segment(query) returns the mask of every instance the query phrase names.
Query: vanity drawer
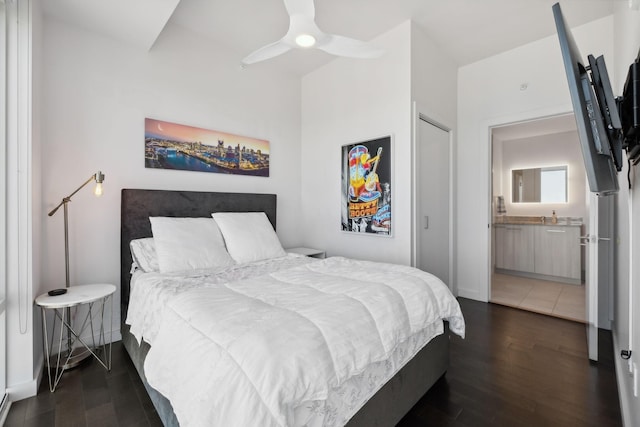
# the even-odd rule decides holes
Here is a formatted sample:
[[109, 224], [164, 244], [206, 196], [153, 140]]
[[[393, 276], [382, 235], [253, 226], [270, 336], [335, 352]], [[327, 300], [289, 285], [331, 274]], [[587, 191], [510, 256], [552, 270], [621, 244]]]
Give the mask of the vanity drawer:
[[580, 246], [580, 226], [537, 226], [535, 233], [535, 273], [552, 276], [565, 277], [579, 280], [581, 277]]
[[495, 225], [496, 253], [496, 268], [528, 272], [534, 272], [534, 226], [530, 225]]

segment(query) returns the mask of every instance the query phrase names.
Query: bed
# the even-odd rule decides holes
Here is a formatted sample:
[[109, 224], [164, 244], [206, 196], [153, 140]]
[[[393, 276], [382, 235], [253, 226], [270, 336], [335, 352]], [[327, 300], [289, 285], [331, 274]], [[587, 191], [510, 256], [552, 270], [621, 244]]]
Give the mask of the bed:
[[[174, 393], [175, 387], [160, 384], [159, 376], [169, 380], [198, 377], [184, 370], [193, 364], [193, 354], [206, 350], [207, 359], [221, 365], [226, 355], [218, 356], [217, 338], [206, 341], [208, 347], [199, 346], [195, 351], [184, 347], [175, 352], [169, 338], [178, 337], [186, 342], [191, 335], [197, 335], [217, 322], [206, 321], [205, 317], [224, 312], [224, 306], [217, 310], [198, 309], [188, 303], [193, 301], [209, 303], [229, 294], [256, 292], [266, 298], [263, 290], [285, 286], [307, 284], [309, 271], [320, 275], [318, 281], [310, 284], [312, 293], [325, 276], [333, 276], [338, 271], [372, 268], [365, 262], [336, 258], [321, 261], [288, 255], [282, 258], [257, 262], [253, 268], [259, 275], [238, 276], [235, 272], [230, 276], [216, 275], [216, 285], [209, 274], [195, 274], [183, 279], [172, 277], [173, 283], [183, 280], [195, 287], [179, 297], [172, 298], [162, 310], [164, 321], [148, 321], [144, 332], [126, 322], [128, 312], [140, 312], [140, 290], [136, 298], [135, 287], [144, 283], [159, 283], [156, 276], [133, 274], [136, 281], [133, 291], [131, 285], [133, 260], [129, 242], [153, 236], [150, 218], [162, 217], [211, 219], [212, 212], [263, 212], [275, 230], [276, 224], [276, 196], [267, 194], [227, 193], [123, 189], [122, 193], [121, 216], [121, 305], [123, 342], [165, 426], [179, 426], [177, 412], [184, 421], [185, 410]], [[449, 321], [457, 334], [464, 335], [464, 321], [454, 298], [450, 309], [448, 322], [441, 320], [429, 323], [429, 328], [420, 329], [420, 339], [425, 339], [426, 345], [416, 338], [418, 333], [405, 337], [396, 337], [393, 332], [380, 332], [379, 348], [390, 348], [385, 355], [389, 360], [373, 359], [358, 368], [357, 363], [332, 361], [336, 371], [348, 371], [349, 381], [332, 380], [328, 398], [325, 384], [313, 393], [307, 390], [317, 387], [312, 381], [305, 385], [302, 396], [323, 396], [316, 404], [316, 399], [304, 400], [304, 405], [292, 415], [284, 412], [275, 404], [270, 407], [269, 396], [259, 395], [274, 425], [341, 425], [356, 426], [394, 426], [446, 371], [448, 364]], [[365, 395], [356, 387], [348, 388], [346, 384], [372, 382], [382, 370], [391, 376], [379, 384], [369, 384], [374, 395]], [[412, 281], [414, 275], [423, 277], [424, 273], [408, 267], [390, 265], [384, 268], [397, 271]], [[350, 406], [337, 415], [331, 413], [322, 399], [338, 399], [335, 405]], [[211, 327], [214, 333], [223, 336], [233, 330], [231, 325]], [[302, 336], [311, 336], [318, 327], [303, 325], [298, 333]], [[334, 289], [337, 285], [330, 279], [322, 290], [324, 296], [329, 288]], [[360, 303], [342, 312], [357, 313]], [[241, 307], [244, 301], [235, 301], [225, 306]], [[323, 310], [330, 310], [335, 302], [331, 299]], [[205, 424], [191, 420], [182, 424], [196, 425]], [[226, 379], [222, 379], [215, 388], [226, 386]], [[259, 389], [260, 385], [249, 382], [249, 386]], [[344, 302], [352, 297], [335, 297]], [[287, 362], [282, 369], [297, 365]], [[270, 335], [269, 340], [278, 340], [277, 335]], [[159, 388], [166, 391], [161, 394], [150, 382]], [[144, 336], [154, 337], [149, 344]], [[323, 306], [314, 302], [312, 309]], [[249, 312], [261, 309], [260, 304]], [[355, 335], [350, 340], [357, 341], [359, 336]], [[151, 381], [147, 378], [148, 372], [152, 374]], [[208, 372], [208, 368], [201, 368], [201, 372]], [[349, 405], [341, 401], [351, 399]], [[214, 384], [214, 379], [203, 382]], [[302, 310], [310, 310], [308, 304]], [[270, 312], [265, 318], [273, 317]]]

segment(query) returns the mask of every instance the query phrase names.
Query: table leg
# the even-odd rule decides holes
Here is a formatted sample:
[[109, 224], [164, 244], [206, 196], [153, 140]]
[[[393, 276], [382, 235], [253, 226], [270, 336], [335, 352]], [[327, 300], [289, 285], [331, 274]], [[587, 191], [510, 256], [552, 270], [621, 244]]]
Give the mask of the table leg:
[[[93, 314], [94, 306], [93, 302], [88, 304], [88, 311], [80, 329], [78, 333], [72, 326], [70, 308], [54, 309], [53, 327], [49, 340], [49, 334], [45, 307], [41, 307], [43, 331], [43, 346], [50, 391], [54, 392], [65, 370], [76, 366], [90, 354], [108, 371], [111, 371], [112, 354], [111, 356], [113, 332], [113, 296], [109, 295], [101, 300], [100, 308], [100, 325], [98, 342], [95, 341], [95, 332], [93, 328]], [[107, 299], [109, 300], [111, 315], [111, 324], [109, 346], [107, 353], [106, 335], [104, 329], [104, 318]], [[80, 336], [86, 328], [87, 321], [91, 330], [91, 338], [93, 347], [88, 346]], [[86, 350], [79, 355], [73, 355], [75, 348], [73, 346], [75, 342], [79, 342]], [[67, 345], [66, 354], [64, 357], [62, 348], [65, 331], [67, 336]], [[56, 319], [60, 319], [60, 327], [59, 336], [56, 340]], [[58, 353], [53, 355], [54, 346], [57, 339]], [[55, 358], [55, 370], [52, 376], [52, 358]], [[102, 350], [103, 358], [99, 357], [95, 351]], [[75, 358], [80, 360], [71, 360]]]

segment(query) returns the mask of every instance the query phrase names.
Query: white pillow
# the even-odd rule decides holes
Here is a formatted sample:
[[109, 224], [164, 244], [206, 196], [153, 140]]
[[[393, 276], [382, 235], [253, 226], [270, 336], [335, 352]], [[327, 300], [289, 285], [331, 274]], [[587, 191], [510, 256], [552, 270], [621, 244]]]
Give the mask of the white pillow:
[[264, 212], [219, 212], [212, 214], [224, 238], [228, 252], [237, 263], [245, 263], [285, 256], [286, 254], [269, 220]]
[[130, 249], [133, 260], [141, 271], [146, 272], [155, 272], [159, 271], [159, 267], [154, 240], [153, 238], [142, 238], [138, 239], [130, 240]]
[[225, 247], [223, 238], [215, 222], [208, 218], [183, 218], [161, 217], [150, 217], [160, 272], [164, 273], [178, 271], [223, 267], [235, 264]]

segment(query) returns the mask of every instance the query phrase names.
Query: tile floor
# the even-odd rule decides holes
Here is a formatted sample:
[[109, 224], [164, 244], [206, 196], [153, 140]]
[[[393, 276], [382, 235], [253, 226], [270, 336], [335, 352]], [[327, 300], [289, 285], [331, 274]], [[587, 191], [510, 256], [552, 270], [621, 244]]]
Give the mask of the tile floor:
[[561, 283], [501, 274], [494, 274], [492, 279], [491, 302], [566, 319], [586, 323], [585, 309], [585, 286]]

